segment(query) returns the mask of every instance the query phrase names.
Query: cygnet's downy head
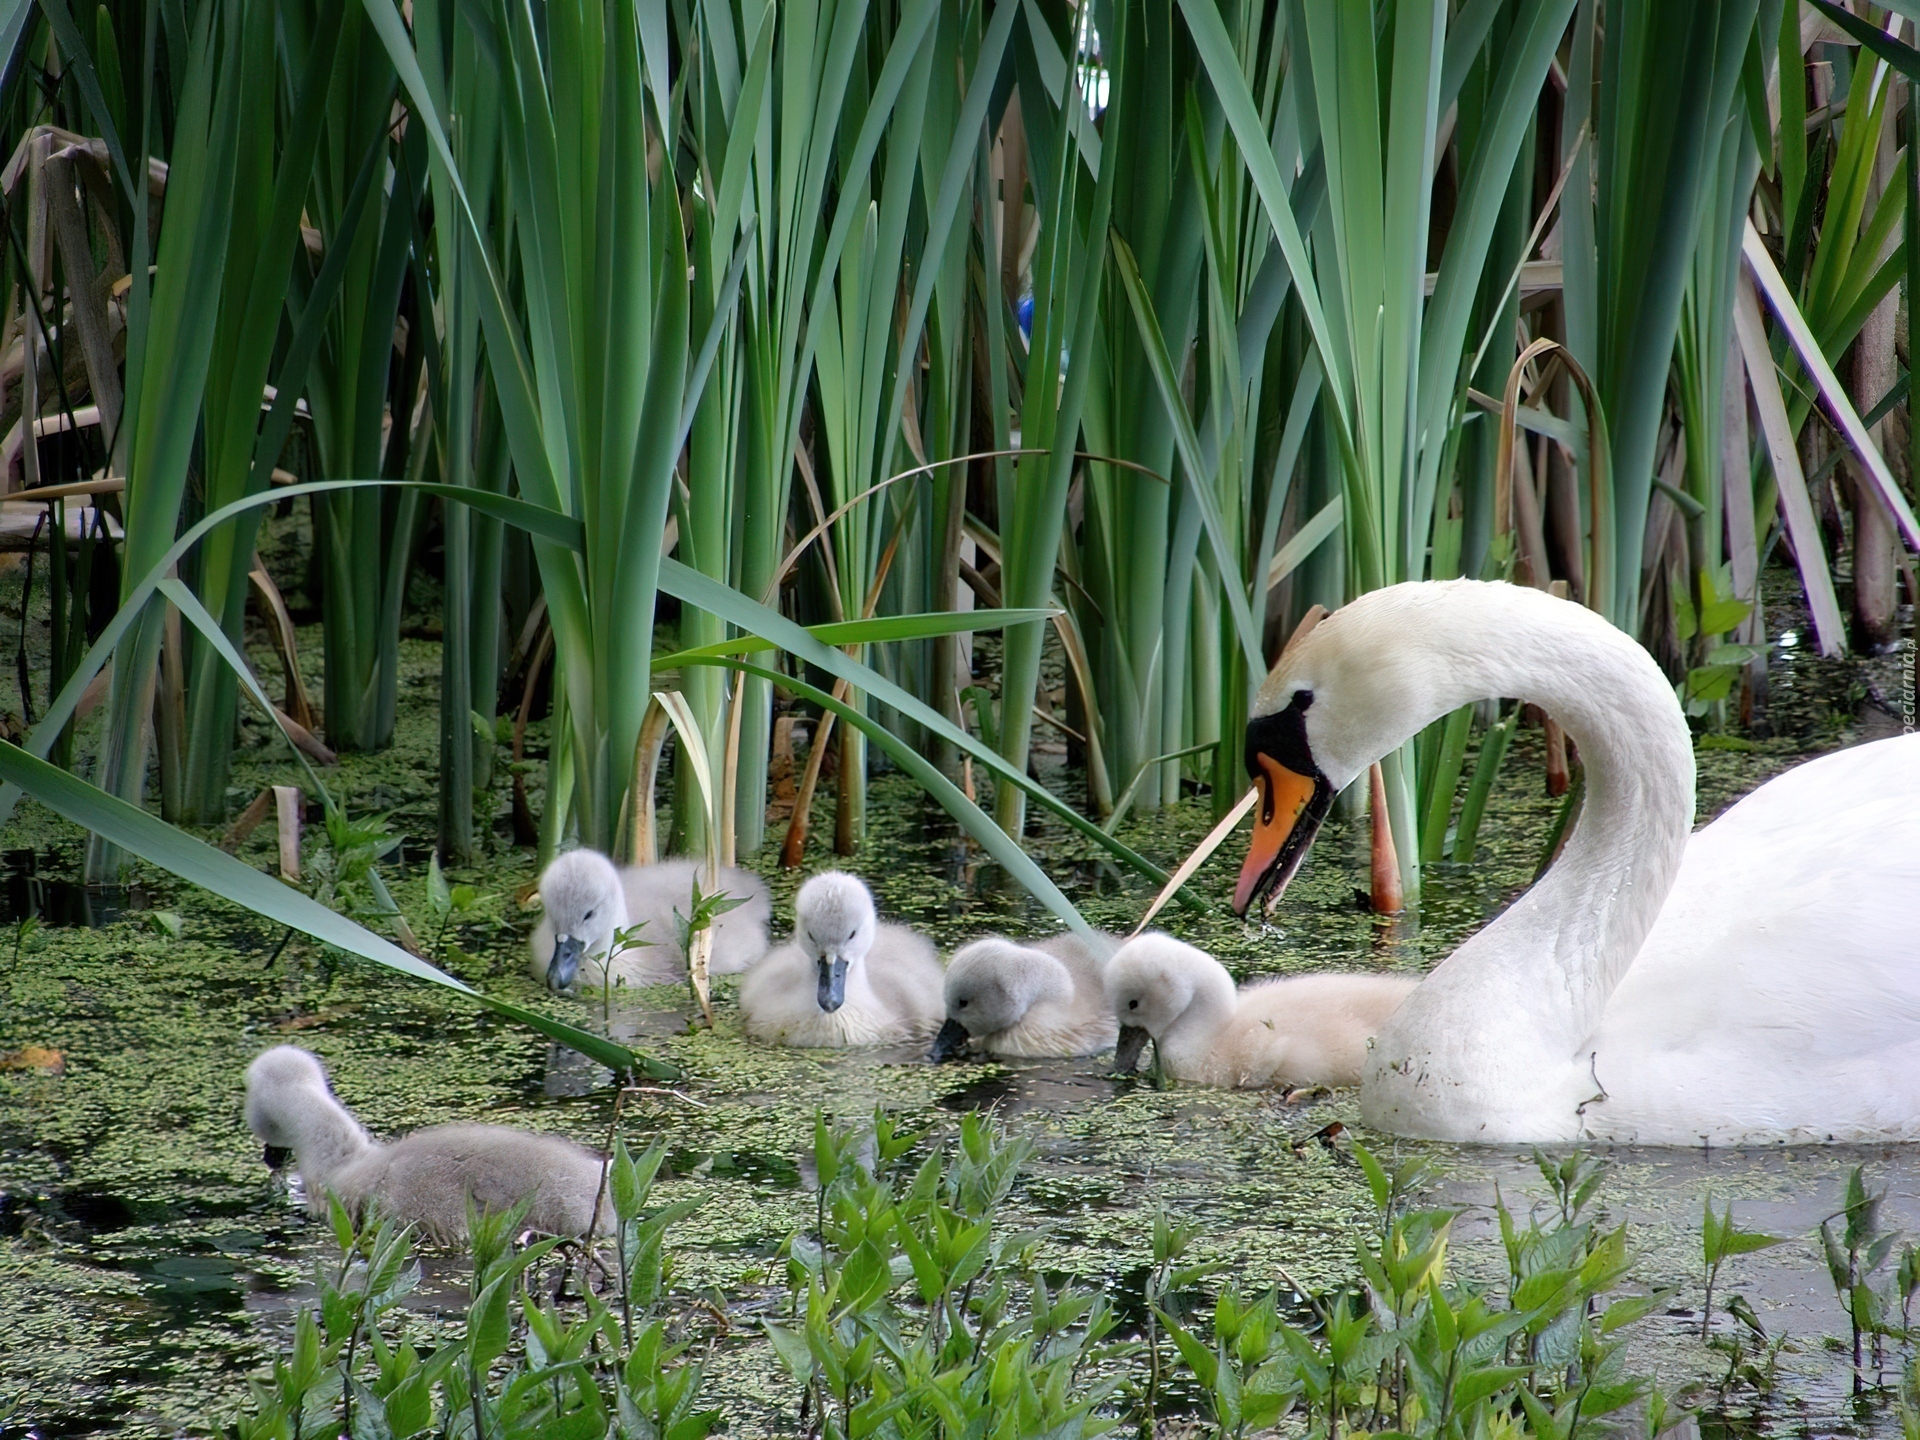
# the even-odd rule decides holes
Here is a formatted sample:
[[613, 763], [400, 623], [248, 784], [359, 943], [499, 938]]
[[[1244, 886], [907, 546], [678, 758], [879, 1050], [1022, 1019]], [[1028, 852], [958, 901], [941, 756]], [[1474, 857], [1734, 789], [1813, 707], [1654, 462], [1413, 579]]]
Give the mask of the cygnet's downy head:
[[814, 960], [818, 969], [817, 1003], [822, 1012], [833, 1013], [844, 1003], [847, 972], [852, 964], [866, 957], [874, 942], [877, 918], [872, 896], [862, 880], [842, 872], [825, 872], [809, 879], [800, 889], [795, 900], [796, 923], [795, 940]]
[[616, 932], [628, 922], [620, 875], [610, 860], [595, 851], [581, 849], [558, 856], [543, 873], [539, 888], [545, 914], [554, 934], [554, 948], [546, 978], [550, 990], [561, 991], [573, 986], [585, 954], [608, 955]]
[[934, 1042], [930, 1057], [935, 1064], [957, 1056], [974, 1036], [995, 1034], [1018, 1024], [1041, 1000], [1071, 1000], [1073, 982], [1064, 965], [1049, 954], [1001, 937], [989, 937], [965, 946], [952, 957], [944, 984], [946, 1019]]
[[278, 1046], [261, 1053], [247, 1069], [245, 1113], [249, 1128], [264, 1144], [263, 1162], [276, 1171], [284, 1166], [294, 1151], [296, 1117], [311, 1106], [311, 1101], [303, 1098], [316, 1092], [323, 1097], [331, 1094], [325, 1069], [314, 1054], [294, 1046]]
[[1132, 1071], [1149, 1038], [1157, 1041], [1192, 1002], [1197, 973], [1217, 964], [1212, 957], [1161, 932], [1149, 932], [1124, 944], [1109, 962], [1103, 978], [1108, 1004], [1120, 1027], [1116, 1052], [1116, 1068], [1122, 1072]]

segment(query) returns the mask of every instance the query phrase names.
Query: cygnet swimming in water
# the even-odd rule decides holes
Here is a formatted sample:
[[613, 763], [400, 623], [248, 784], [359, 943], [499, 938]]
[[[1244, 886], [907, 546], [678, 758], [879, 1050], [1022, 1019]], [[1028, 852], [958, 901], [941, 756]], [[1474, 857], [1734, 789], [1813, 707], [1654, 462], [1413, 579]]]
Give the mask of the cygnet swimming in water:
[[1216, 959], [1163, 933], [1150, 932], [1124, 944], [1105, 968], [1104, 982], [1109, 1005], [1121, 1028], [1115, 1061], [1121, 1070], [1131, 1070], [1149, 1037], [1156, 1042], [1162, 1068], [1176, 1080], [1223, 1087], [1246, 1088], [1309, 1085], [1357, 1085], [1361, 1079], [1368, 1042], [1418, 984], [1416, 976], [1325, 974], [1259, 980], [1240, 989]]
[[[278, 1046], [259, 1055], [247, 1069], [245, 1114], [250, 1129], [265, 1143], [267, 1164], [277, 1169], [292, 1151], [311, 1213], [325, 1214], [329, 1191], [357, 1215], [371, 1206], [401, 1223], [415, 1225], [437, 1242], [459, 1241], [466, 1235], [469, 1197], [480, 1210], [501, 1212], [530, 1199], [523, 1224], [547, 1234], [584, 1235], [592, 1221], [604, 1163], [598, 1155], [561, 1137], [479, 1124], [450, 1124], [417, 1131], [391, 1143], [376, 1142], [332, 1094], [326, 1072], [316, 1055], [298, 1047]], [[612, 1229], [612, 1205], [601, 1204], [600, 1230]]]
[[[605, 855], [581, 848], [557, 857], [540, 877], [544, 914], [532, 937], [530, 972], [557, 992], [580, 982], [595, 989], [610, 980], [636, 986], [675, 983], [687, 977], [687, 957], [682, 942], [682, 925], [691, 912], [693, 883], [704, 875], [704, 864], [686, 859], [671, 859], [645, 866], [617, 868]], [[766, 885], [756, 876], [733, 867], [721, 868], [719, 889], [746, 902], [715, 917], [708, 973], [715, 975], [745, 971], [767, 950], [771, 903]], [[635, 944], [616, 951], [609, 966], [606, 958], [617, 931], [644, 924]]]
[[842, 872], [826, 872], [808, 879], [795, 898], [795, 934], [790, 942], [771, 951], [750, 970], [740, 985], [739, 1002], [748, 1035], [765, 1042], [800, 1047], [846, 1047], [925, 1041], [938, 1030], [944, 1014], [942, 992], [944, 974], [932, 943], [906, 927], [878, 921], [872, 896], [863, 881]]
[[1102, 968], [1117, 942], [1102, 934], [1098, 949], [1077, 935], [1064, 933], [1027, 944], [996, 936], [969, 943], [954, 954], [945, 973], [944, 996], [946, 1018], [929, 1057], [936, 1063], [957, 1056], [970, 1044], [985, 1054], [1019, 1058], [1073, 1057], [1092, 1054], [1114, 1046], [1117, 1026], [1102, 985]]

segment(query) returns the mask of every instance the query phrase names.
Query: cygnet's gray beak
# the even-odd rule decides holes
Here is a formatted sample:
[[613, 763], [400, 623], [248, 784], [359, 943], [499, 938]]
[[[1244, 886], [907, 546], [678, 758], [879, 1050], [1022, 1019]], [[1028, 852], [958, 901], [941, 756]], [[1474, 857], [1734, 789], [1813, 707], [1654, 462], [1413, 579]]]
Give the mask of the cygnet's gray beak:
[[266, 1144], [263, 1151], [263, 1161], [269, 1169], [277, 1172], [286, 1166], [294, 1152], [289, 1148]]
[[817, 1004], [824, 1013], [833, 1013], [843, 1006], [845, 998], [845, 985], [849, 962], [843, 955], [823, 955], [818, 962]]
[[1115, 1069], [1121, 1073], [1132, 1073], [1136, 1068], [1140, 1057], [1150, 1037], [1149, 1033], [1145, 1028], [1134, 1026], [1121, 1026], [1115, 1053]]
[[547, 973], [547, 984], [550, 990], [557, 992], [569, 989], [576, 980], [585, 946], [582, 940], [572, 935], [556, 935], [554, 950]]
[[965, 1026], [958, 1019], [948, 1018], [935, 1038], [929, 1057], [930, 1062], [937, 1064], [959, 1057], [966, 1049], [971, 1037]]

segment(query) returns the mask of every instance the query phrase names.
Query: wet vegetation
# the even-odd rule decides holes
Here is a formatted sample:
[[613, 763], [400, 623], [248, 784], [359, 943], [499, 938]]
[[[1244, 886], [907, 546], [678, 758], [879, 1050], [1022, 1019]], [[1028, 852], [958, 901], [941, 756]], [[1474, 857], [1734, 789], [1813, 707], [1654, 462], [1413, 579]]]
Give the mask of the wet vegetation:
[[[999, 1435], [1575, 1437], [1920, 1431], [1913, 1374], [1920, 1163], [1898, 1152], [1524, 1154], [1389, 1141], [1362, 1133], [1352, 1093], [1166, 1090], [1095, 1060], [932, 1067], [918, 1048], [845, 1055], [748, 1044], [731, 981], [554, 996], [525, 970], [540, 868], [574, 844], [640, 864], [667, 850], [762, 874], [782, 923], [803, 876], [833, 859], [946, 950], [987, 932], [1126, 931], [1241, 794], [1251, 693], [1302, 619], [1396, 581], [1468, 577], [1556, 590], [1644, 643], [1694, 726], [1700, 820], [1809, 755], [1912, 728], [1914, 430], [1907, 317], [1920, 286], [1920, 34], [1906, 10], [1816, 0], [407, 0], [28, 0], [0, 6], [0, 650], [0, 1206], [0, 1435]], [[1231, 917], [1233, 845], [1206, 862], [1157, 920], [1244, 978], [1331, 969], [1423, 972], [1502, 910], [1547, 864], [1580, 790], [1552, 716], [1495, 695], [1438, 720], [1348, 793], [1271, 921]], [[451, 1253], [368, 1216], [314, 1223], [263, 1165], [239, 1111], [248, 1059], [288, 1041], [322, 1055], [341, 1097], [380, 1136], [461, 1118], [550, 1130], [608, 1151], [617, 1236], [595, 1249], [528, 1241], [501, 1215]]]
[[[0, 963], [0, 1191], [5, 1191], [0, 1380], [12, 1419], [47, 1432], [178, 1433], [241, 1420], [251, 1376], [292, 1358], [296, 1318], [318, 1302], [314, 1270], [341, 1263], [330, 1229], [288, 1206], [240, 1119], [240, 1073], [259, 1048], [291, 1039], [324, 1055], [340, 1093], [378, 1135], [459, 1117], [525, 1125], [606, 1147], [615, 1094], [595, 1065], [516, 1026], [280, 931], [149, 870], [131, 892], [81, 901], [79, 833], [28, 804], [10, 830], [8, 943]], [[1311, 1333], [1310, 1297], [1362, 1282], [1354, 1241], [1376, 1231], [1369, 1180], [1337, 1128], [1355, 1124], [1352, 1097], [1154, 1090], [1092, 1061], [929, 1068], [918, 1053], [839, 1055], [769, 1049], [744, 1042], [723, 979], [714, 1029], [691, 1028], [685, 987], [613, 995], [611, 1029], [686, 1070], [682, 1083], [643, 1083], [623, 1099], [618, 1132], [634, 1150], [665, 1146], [650, 1204], [700, 1203], [668, 1244], [667, 1334], [703, 1372], [701, 1407], [724, 1411], [732, 1434], [791, 1433], [801, 1392], [763, 1328], [792, 1314], [783, 1246], [820, 1228], [815, 1113], [856, 1129], [881, 1109], [926, 1154], [950, 1150], [967, 1113], [990, 1108], [1027, 1155], [993, 1216], [996, 1235], [1034, 1234], [1032, 1264], [1047, 1281], [1102, 1296], [1115, 1318], [1104, 1345], [1158, 1346], [1164, 1423], [1191, 1426], [1214, 1412], [1155, 1305], [1206, 1343], [1225, 1283], [1246, 1307], [1280, 1286], [1282, 1319]], [[1686, 1405], [1771, 1431], [1834, 1419], [1893, 1431], [1904, 1341], [1864, 1341], [1865, 1410], [1852, 1410], [1851, 1306], [1834, 1299], [1818, 1225], [1844, 1208], [1854, 1155], [1682, 1156], [1619, 1154], [1596, 1201], [1610, 1226], [1630, 1221], [1626, 1291], [1674, 1293], [1629, 1334], [1628, 1367]], [[1556, 808], [1542, 786], [1542, 732], [1518, 731], [1473, 864], [1434, 868], [1419, 926], [1366, 911], [1368, 825], [1363, 815], [1332, 822], [1276, 927], [1244, 927], [1221, 912], [1170, 914], [1168, 924], [1244, 976], [1358, 964], [1417, 969], [1444, 955], [1531, 879]], [[482, 863], [447, 875], [474, 892], [441, 922], [422, 833], [433, 816], [432, 773], [379, 756], [344, 759], [339, 790], [387, 817], [393, 896], [413, 929], [465, 980], [597, 1024], [600, 1002], [547, 997], [523, 970], [534, 856], [511, 843], [507, 776], [496, 780], [499, 824]], [[876, 778], [872, 845], [851, 862], [883, 905], [951, 946], [986, 929], [1043, 930], [1046, 916], [902, 776]], [[1827, 662], [1775, 645], [1772, 737], [1700, 745], [1702, 818], [1797, 759], [1895, 723], [1878, 702], [1898, 680], [1896, 663]], [[1492, 1208], [1497, 1192], [1524, 1219], [1546, 1193], [1531, 1160], [1400, 1143], [1381, 1162], [1432, 1161], [1410, 1199], [1416, 1208], [1458, 1208], [1448, 1258], [1457, 1283], [1496, 1286], [1507, 1262]], [[1039, 824], [1027, 842], [1097, 925], [1127, 927], [1154, 887], [1109, 865], [1065, 828]], [[388, 1317], [421, 1356], [463, 1335], [472, 1274], [467, 1256], [421, 1251], [422, 1281]], [[1779, 1249], [1723, 1261], [1707, 1343], [1700, 1208], [1706, 1194], [1741, 1227], [1789, 1237]], [[1121, 835], [1163, 864], [1177, 860], [1212, 823], [1203, 797], [1127, 820]], [[1914, 1232], [1919, 1176], [1900, 1158], [1868, 1156], [1878, 1230]], [[411, 640], [396, 742], [403, 757], [432, 719], [432, 645]], [[1094, 1373], [1131, 1379], [1098, 1412], [1132, 1426], [1149, 1349]], [[1870, 1279], [1890, 1326], [1903, 1327], [1898, 1243]], [[1787, 574], [1769, 622], [1778, 636], [1805, 623]], [[278, 763], [263, 742], [235, 757], [241, 783]], [[766, 864], [779, 907], [790, 904], [797, 874]], [[258, 832], [239, 853], [271, 868], [276, 843]], [[1201, 872], [1214, 896], [1230, 886], [1231, 856]]]
[[[1288, 1275], [1262, 1295], [1226, 1279], [1208, 1308], [1198, 1286], [1225, 1267], [1186, 1262], [1195, 1231], [1155, 1216], [1143, 1339], [1117, 1340], [1124, 1319], [1105, 1295], [1040, 1269], [1041, 1231], [994, 1224], [1033, 1149], [969, 1115], [950, 1148], [903, 1129], [881, 1110], [865, 1128], [814, 1126], [814, 1222], [781, 1245], [787, 1294], [761, 1327], [798, 1397], [794, 1429], [826, 1436], [946, 1434], [1074, 1439], [1129, 1428], [1155, 1435], [1170, 1412], [1194, 1411], [1220, 1440], [1267, 1432], [1287, 1416], [1310, 1438], [1386, 1430], [1424, 1438], [1476, 1436], [1522, 1421], [1537, 1434], [1568, 1438], [1638, 1405], [1651, 1440], [1688, 1418], [1625, 1363], [1624, 1335], [1670, 1297], [1612, 1294], [1629, 1269], [1627, 1226], [1605, 1228], [1588, 1217], [1604, 1166], [1577, 1153], [1556, 1164], [1535, 1156], [1553, 1200], [1522, 1221], [1495, 1202], [1508, 1272], [1498, 1287], [1461, 1285], [1447, 1263], [1455, 1209], [1413, 1208], [1430, 1162], [1411, 1159], [1388, 1170], [1361, 1145], [1351, 1151], [1366, 1178], [1374, 1214], [1357, 1232], [1358, 1279], [1309, 1293]], [[636, 1159], [618, 1144], [607, 1166], [619, 1227], [610, 1268], [568, 1253], [552, 1238], [513, 1252], [514, 1214], [474, 1220], [471, 1295], [463, 1334], [422, 1354], [398, 1333], [393, 1312], [422, 1276], [390, 1222], [359, 1232], [336, 1203], [333, 1218], [341, 1259], [316, 1265], [317, 1311], [299, 1314], [292, 1346], [233, 1433], [246, 1440], [352, 1428], [404, 1437], [461, 1430], [509, 1437], [620, 1432], [697, 1440], [724, 1420], [702, 1392], [703, 1373], [659, 1318], [671, 1223], [698, 1212], [699, 1200], [647, 1206], [663, 1150]]]

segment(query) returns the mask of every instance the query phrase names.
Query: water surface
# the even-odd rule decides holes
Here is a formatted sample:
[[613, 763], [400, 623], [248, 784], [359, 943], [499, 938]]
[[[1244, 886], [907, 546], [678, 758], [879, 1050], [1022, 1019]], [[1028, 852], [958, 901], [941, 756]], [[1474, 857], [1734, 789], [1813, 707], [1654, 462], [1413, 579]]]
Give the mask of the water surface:
[[[0, 1433], [150, 1435], [200, 1431], [244, 1401], [244, 1381], [284, 1338], [325, 1237], [267, 1172], [239, 1114], [243, 1067], [265, 1045], [298, 1042], [325, 1057], [340, 1095], [377, 1135], [460, 1118], [522, 1124], [605, 1144], [613, 1102], [608, 1076], [577, 1056], [445, 996], [261, 929], [250, 917], [149, 872], [125, 895], [77, 894], [78, 836], [29, 805], [0, 839], [0, 1057], [0, 1191]], [[621, 993], [610, 1002], [547, 998], [521, 970], [527, 916], [513, 898], [532, 878], [530, 857], [499, 836], [468, 878], [487, 899], [443, 938], [463, 979], [606, 1029], [685, 1067], [687, 1082], [631, 1097], [622, 1120], [628, 1143], [669, 1145], [669, 1196], [703, 1195], [706, 1207], [677, 1233], [675, 1283], [737, 1436], [790, 1431], [795, 1398], [754, 1336], [754, 1319], [782, 1303], [777, 1247], [812, 1216], [805, 1155], [816, 1111], [852, 1121], [882, 1105], [938, 1132], [968, 1109], [990, 1107], [1038, 1148], [1005, 1223], [1049, 1225], [1048, 1266], [1108, 1290], [1136, 1315], [1152, 1208], [1203, 1226], [1199, 1257], [1226, 1261], [1244, 1286], [1344, 1276], [1366, 1187], [1349, 1153], [1312, 1137], [1336, 1119], [1383, 1149], [1431, 1155], [1441, 1168], [1432, 1199], [1464, 1207], [1454, 1264], [1492, 1279], [1498, 1262], [1490, 1208], [1496, 1191], [1522, 1210], [1545, 1192], [1523, 1150], [1401, 1145], [1359, 1131], [1351, 1093], [1297, 1106], [1276, 1095], [1154, 1090], [1095, 1061], [929, 1067], [914, 1053], [779, 1052], [745, 1042], [723, 981], [715, 1030], [690, 1030], [684, 994], [672, 989]], [[1671, 1312], [1645, 1325], [1635, 1358], [1674, 1389], [1698, 1385], [1724, 1364], [1697, 1341], [1699, 1207], [1709, 1191], [1748, 1225], [1795, 1238], [1786, 1246], [1728, 1264], [1721, 1291], [1746, 1293], [1768, 1326], [1796, 1337], [1773, 1398], [1740, 1397], [1712, 1422], [1765, 1433], [1899, 1433], [1883, 1402], [1853, 1403], [1844, 1363], [1824, 1342], [1844, 1325], [1813, 1236], [1858, 1162], [1888, 1191], [1885, 1224], [1920, 1231], [1920, 1158], [1894, 1146], [1878, 1150], [1616, 1151], [1602, 1201], [1609, 1219], [1632, 1223], [1635, 1287], [1674, 1287]], [[1241, 977], [1325, 968], [1422, 971], [1499, 910], [1532, 877], [1555, 804], [1543, 795], [1540, 734], [1523, 731], [1509, 754], [1474, 865], [1433, 867], [1420, 920], [1378, 921], [1355, 903], [1366, 882], [1364, 821], [1334, 819], [1272, 926], [1242, 926], [1223, 911], [1239, 851], [1232, 845], [1197, 878], [1211, 913], [1165, 912], [1166, 927], [1214, 951]], [[1033, 934], [1057, 927], [899, 778], [880, 779], [867, 851], [847, 864], [869, 878], [884, 907], [952, 946], [991, 929]], [[1702, 818], [1805, 755], [1893, 727], [1871, 693], [1899, 693], [1893, 664], [1834, 667], [1793, 645], [1775, 648], [1774, 738], [1700, 750]], [[378, 806], [415, 842], [432, 833], [434, 646], [410, 642], [401, 742], [386, 756], [347, 760], [338, 778], [356, 814]], [[1151, 891], [1054, 825], [1040, 825], [1028, 843], [1097, 925], [1130, 929]], [[1124, 827], [1129, 843], [1170, 867], [1213, 823], [1203, 796]], [[465, 1290], [462, 1260], [433, 1255], [409, 1322], [430, 1334]], [[409, 843], [395, 890], [421, 936], [435, 935], [418, 863], [425, 845]], [[257, 734], [236, 771], [236, 792], [287, 776], [285, 756]], [[1044, 756], [1061, 791], [1078, 801], [1078, 778]], [[253, 864], [272, 864], [265, 831], [240, 852]], [[799, 879], [770, 871], [782, 914]], [[60, 1068], [34, 1065], [26, 1047], [59, 1053]], [[812, 863], [832, 826], [822, 803]], [[30, 913], [47, 923], [24, 938], [16, 922]]]

